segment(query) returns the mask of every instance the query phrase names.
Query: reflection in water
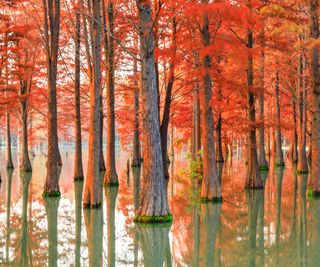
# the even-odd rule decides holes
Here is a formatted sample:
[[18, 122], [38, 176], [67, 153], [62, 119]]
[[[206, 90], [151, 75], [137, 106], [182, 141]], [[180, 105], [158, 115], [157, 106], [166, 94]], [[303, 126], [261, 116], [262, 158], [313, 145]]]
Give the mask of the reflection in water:
[[89, 259], [89, 266], [92, 267], [97, 267], [102, 266], [102, 252], [103, 230], [103, 210], [102, 208], [98, 208], [96, 209], [84, 209], [84, 219], [86, 227], [87, 237], [88, 241]]
[[248, 190], [246, 191], [248, 210], [248, 218], [249, 240], [249, 261], [248, 266], [256, 266], [257, 242], [257, 224], [259, 209], [261, 213], [261, 210], [262, 200], [264, 197], [264, 191], [262, 190]]
[[82, 210], [82, 201], [83, 185], [84, 181], [74, 181], [74, 186], [75, 206], [75, 215], [76, 231], [75, 250], [75, 265], [76, 267], [80, 267], [81, 257], [81, 232]]
[[30, 244], [28, 227], [27, 214], [28, 206], [29, 186], [32, 174], [29, 172], [21, 172], [20, 175], [22, 183], [22, 223], [21, 228], [20, 253], [20, 266], [32, 266], [32, 253]]
[[105, 189], [105, 193], [107, 204], [107, 229], [108, 251], [108, 266], [113, 267], [115, 266], [116, 251], [115, 244], [116, 239], [115, 230], [115, 211], [116, 201], [118, 193], [118, 186], [114, 186], [110, 187], [106, 187]]
[[13, 171], [14, 170], [10, 169], [8, 171], [7, 169], [6, 186], [6, 262], [9, 263], [9, 255], [10, 239], [11, 231], [10, 226], [11, 218], [10, 220], [11, 210], [11, 197], [12, 183], [12, 179]]
[[202, 203], [201, 206], [201, 222], [200, 220], [201, 226], [200, 225], [201, 233], [200, 250], [201, 260], [201, 266], [216, 266], [215, 262], [216, 246], [216, 239], [218, 230], [220, 223], [221, 203], [216, 204], [214, 203]]
[[[320, 200], [307, 199], [307, 176], [297, 176], [295, 167], [288, 166], [284, 169], [274, 169], [267, 173], [261, 173], [265, 182], [265, 191], [243, 191], [245, 169], [242, 162], [233, 161], [232, 169], [224, 163], [224, 169], [218, 168], [222, 183], [224, 200], [222, 204], [200, 204], [197, 195], [197, 183], [192, 183], [186, 173], [186, 162], [181, 162], [182, 157], [176, 154], [172, 176], [175, 176], [174, 191], [171, 191], [172, 179], [169, 183], [169, 199], [174, 218], [173, 226], [151, 227], [135, 225], [132, 220], [139, 201], [140, 168], [131, 168], [132, 174], [128, 188], [126, 185], [127, 177], [122, 175], [119, 188], [110, 188], [105, 190], [103, 208], [96, 210], [82, 210], [82, 200], [83, 182], [73, 182], [73, 156], [70, 150], [68, 158], [62, 153], [64, 163], [60, 178], [62, 195], [61, 199], [45, 199], [41, 196], [46, 170], [44, 156], [36, 156], [33, 163], [34, 171], [30, 181], [30, 174], [24, 174], [17, 171], [6, 172], [5, 166], [0, 165], [3, 180], [0, 192], [0, 266], [171, 266], [279, 266], [284, 267], [307, 266], [319, 266], [320, 258]], [[127, 155], [118, 158], [119, 173], [125, 173]], [[3, 157], [0, 150], [0, 162]]]
[[139, 242], [143, 255], [144, 267], [163, 267], [164, 263], [169, 264], [171, 263], [171, 252], [169, 240], [169, 236], [168, 236], [170, 229], [171, 225], [143, 225], [137, 224], [135, 227], [139, 238]]
[[299, 197], [298, 218], [298, 234], [299, 232], [298, 241], [298, 266], [306, 266], [307, 264], [306, 259], [307, 261], [307, 231], [306, 210], [306, 192], [307, 188], [308, 176], [306, 175], [300, 175], [298, 178], [298, 191]]

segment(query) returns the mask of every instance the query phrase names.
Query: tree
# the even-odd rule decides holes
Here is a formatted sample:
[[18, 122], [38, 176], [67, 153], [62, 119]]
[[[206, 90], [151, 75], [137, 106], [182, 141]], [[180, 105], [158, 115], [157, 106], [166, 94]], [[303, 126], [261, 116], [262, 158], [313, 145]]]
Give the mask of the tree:
[[163, 222], [171, 221], [172, 217], [170, 213], [165, 185], [161, 145], [159, 122], [159, 114], [157, 98], [157, 82], [154, 57], [154, 36], [152, 27], [153, 23], [150, 2], [139, 0], [137, 3], [139, 17], [140, 39], [141, 76], [141, 88], [143, 123], [143, 157], [144, 161], [143, 172], [143, 190], [141, 190], [140, 201], [139, 207], [136, 212], [135, 221], [144, 223]]
[[45, 48], [47, 64], [48, 90], [48, 96], [47, 131], [48, 137], [47, 168], [47, 172], [44, 190], [44, 196], [60, 196], [58, 173], [58, 165], [60, 160], [60, 156], [58, 144], [57, 121], [57, 96], [56, 92], [58, 57], [59, 42], [60, 22], [60, 0], [43, 0], [44, 26], [44, 32]]

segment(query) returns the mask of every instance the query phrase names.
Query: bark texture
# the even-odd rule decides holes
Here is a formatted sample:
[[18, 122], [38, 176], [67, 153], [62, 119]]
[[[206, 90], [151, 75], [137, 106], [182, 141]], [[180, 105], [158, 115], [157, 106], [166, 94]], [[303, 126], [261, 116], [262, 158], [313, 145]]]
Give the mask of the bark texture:
[[[202, 65], [205, 70], [205, 73], [202, 78], [203, 80], [203, 85], [200, 91], [201, 117], [202, 128], [203, 160], [203, 176], [201, 192], [201, 198], [206, 201], [221, 201], [221, 187], [218, 176], [215, 162], [214, 139], [214, 122], [213, 122], [211, 101], [212, 97], [212, 82], [210, 74], [211, 64], [211, 59], [209, 55], [205, 55], [202, 61]], [[209, 20], [208, 16], [208, 12], [206, 11], [203, 16], [202, 20], [201, 31], [201, 36], [202, 44], [203, 48], [207, 48], [210, 44]], [[206, 0], [202, 0], [201, 4], [206, 4], [209, 2]]]
[[119, 185], [118, 176], [116, 171], [115, 150], [115, 87], [114, 78], [115, 74], [114, 45], [114, 10], [113, 1], [108, 0], [107, 5], [108, 31], [105, 37], [109, 39], [105, 43], [105, 51], [107, 71], [107, 92], [106, 96], [107, 106], [107, 135], [106, 166], [106, 170], [104, 178], [105, 185]]
[[61, 159], [58, 144], [57, 121], [57, 105], [56, 88], [58, 56], [58, 50], [60, 26], [60, 0], [43, 0], [44, 20], [44, 28], [45, 44], [47, 64], [48, 88], [48, 108], [47, 121], [48, 129], [47, 127], [48, 135], [47, 168], [47, 174], [44, 189], [44, 193], [51, 194], [61, 191], [59, 190], [58, 169], [58, 165], [61, 165]]
[[11, 138], [11, 134], [10, 117], [10, 112], [8, 111], [6, 111], [6, 168], [9, 169], [14, 169], [14, 167], [12, 157], [12, 151]]
[[81, 125], [81, 121], [80, 98], [80, 54], [81, 44], [80, 37], [81, 39], [80, 33], [81, 29], [80, 18], [80, 14], [76, 12], [76, 17], [75, 40], [75, 75], [74, 94], [75, 116], [75, 147], [74, 170], [74, 180], [83, 180], [84, 176], [83, 175], [82, 150], [82, 144]]
[[142, 219], [145, 216], [169, 216], [170, 212], [168, 204], [167, 192], [165, 188], [164, 170], [163, 165], [161, 145], [159, 121], [159, 112], [157, 100], [158, 93], [157, 90], [157, 82], [154, 57], [154, 37], [152, 27], [153, 23], [150, 3], [142, 0], [137, 1], [139, 16], [140, 40], [141, 74], [142, 88], [141, 87], [143, 123], [143, 157], [144, 161], [143, 172], [143, 190], [141, 190], [140, 201], [139, 207], [136, 212], [136, 220]]
[[[312, 80], [311, 91], [311, 151], [312, 164], [311, 171], [311, 178], [313, 181], [313, 190], [316, 194], [320, 193], [320, 164], [318, 164], [320, 161], [320, 93], [319, 60], [319, 56], [318, 47], [312, 47], [311, 56], [311, 76]], [[311, 31], [311, 37], [315, 39], [319, 39], [319, 29], [318, 14], [319, 4], [317, 0], [310, 0], [310, 9], [311, 23], [310, 27]]]
[[256, 135], [256, 127], [255, 125], [256, 121], [255, 100], [255, 96], [252, 91], [254, 75], [253, 77], [253, 57], [252, 53], [253, 43], [253, 34], [251, 29], [247, 29], [247, 47], [249, 51], [247, 64], [247, 84], [248, 88], [247, 99], [247, 108], [249, 128], [248, 130], [247, 149], [247, 174], [245, 188], [248, 189], [263, 189], [263, 184], [262, 180], [260, 176], [258, 162], [257, 154]]
[[276, 72], [275, 87], [276, 107], [276, 117], [277, 125], [275, 134], [276, 136], [276, 141], [275, 139], [276, 145], [276, 153], [275, 162], [276, 166], [283, 166], [285, 165], [283, 156], [282, 145], [281, 123], [281, 109], [280, 100], [279, 85], [280, 87], [279, 80], [279, 72]]
[[101, 206], [102, 196], [102, 181], [99, 174], [100, 160], [100, 89], [100, 40], [101, 36], [100, 27], [100, 0], [93, 0], [93, 54], [93, 75], [90, 86], [90, 110], [89, 133], [88, 163], [87, 172], [87, 177], [85, 183], [85, 188], [83, 200], [84, 206], [93, 208]]

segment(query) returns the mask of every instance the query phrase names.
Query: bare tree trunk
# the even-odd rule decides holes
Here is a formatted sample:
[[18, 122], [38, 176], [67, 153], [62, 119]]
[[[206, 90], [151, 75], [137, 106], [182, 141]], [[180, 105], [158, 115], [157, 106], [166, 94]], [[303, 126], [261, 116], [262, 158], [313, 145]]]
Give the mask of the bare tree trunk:
[[6, 160], [7, 160], [6, 164], [6, 168], [9, 169], [14, 169], [14, 167], [12, 159], [12, 151], [11, 140], [10, 119], [10, 115], [9, 111], [6, 111]]
[[104, 157], [103, 148], [103, 139], [104, 119], [103, 102], [103, 97], [102, 90], [101, 88], [100, 97], [100, 147], [99, 158], [100, 156], [99, 163], [99, 170], [103, 172], [106, 170]]
[[[140, 150], [140, 140], [139, 135], [140, 137], [139, 124], [139, 91], [138, 82], [135, 77], [134, 86], [134, 123], [133, 144], [133, 151], [132, 166], [134, 167], [138, 167], [141, 165]], [[136, 78], [138, 72], [137, 61], [138, 60], [134, 59], [134, 74]]]
[[173, 18], [172, 23], [172, 44], [173, 56], [170, 63], [170, 70], [169, 79], [168, 83], [166, 87], [166, 92], [164, 108], [163, 112], [162, 121], [160, 127], [161, 138], [162, 154], [164, 169], [164, 173], [165, 177], [168, 181], [169, 178], [168, 165], [168, 143], [167, 145], [168, 137], [168, 131], [170, 119], [170, 111], [172, 99], [172, 93], [175, 77], [175, 56], [177, 47], [176, 46], [176, 41], [177, 23], [175, 19], [176, 18]]
[[197, 79], [194, 84], [193, 97], [193, 126], [192, 147], [192, 152], [193, 158], [194, 160], [201, 149], [201, 134], [200, 115], [200, 107], [199, 88], [199, 82]]
[[276, 107], [276, 118], [277, 122], [276, 135], [276, 155], [275, 162], [276, 166], [283, 166], [285, 165], [283, 156], [282, 147], [281, 128], [281, 107], [280, 103], [279, 86], [279, 73], [277, 70], [276, 74], [275, 87]]
[[157, 81], [155, 68], [154, 51], [154, 37], [152, 27], [153, 24], [150, 3], [142, 0], [137, 1], [139, 16], [140, 38], [141, 78], [142, 83], [141, 94], [142, 98], [143, 128], [143, 158], [144, 162], [143, 171], [143, 190], [141, 190], [140, 201], [139, 207], [136, 212], [136, 216], [135, 221], [146, 223], [163, 222], [167, 222], [172, 220], [168, 203], [167, 191], [165, 188], [165, 182], [162, 156], [159, 121], [159, 112], [157, 100], [158, 93], [157, 90]]
[[219, 112], [218, 117], [216, 131], [216, 162], [220, 163], [224, 163], [223, 162], [228, 159], [224, 159], [223, 155], [222, 146], [222, 132], [221, 134], [222, 126], [222, 117], [221, 112]]
[[118, 177], [116, 172], [115, 151], [115, 95], [114, 72], [115, 67], [114, 56], [114, 37], [113, 39], [114, 31], [114, 12], [113, 1], [109, 0], [107, 8], [108, 18], [108, 24], [109, 30], [105, 38], [109, 38], [105, 43], [106, 62], [107, 68], [107, 140], [106, 163], [106, 170], [104, 178], [104, 183], [111, 186], [115, 185], [115, 186], [119, 185]]
[[74, 92], [75, 114], [75, 147], [74, 170], [74, 180], [83, 180], [84, 176], [83, 175], [82, 150], [81, 122], [80, 97], [80, 53], [81, 45], [80, 36], [81, 26], [80, 19], [80, 15], [77, 11], [76, 16], [75, 42], [75, 87]]
[[46, 180], [43, 194], [46, 196], [60, 196], [58, 173], [58, 165], [60, 165], [61, 161], [58, 144], [57, 121], [57, 110], [56, 87], [58, 56], [59, 33], [60, 29], [60, 0], [43, 0], [44, 18], [44, 26], [45, 44], [47, 59], [48, 87], [48, 112], [47, 116], [48, 132], [48, 137], [47, 168]]
[[298, 99], [298, 144], [299, 148], [298, 153], [298, 161], [297, 172], [300, 173], [308, 173], [308, 169], [306, 149], [306, 136], [307, 110], [306, 106], [307, 102], [306, 91], [306, 86], [304, 76], [304, 59], [302, 53], [299, 58], [299, 68]]
[[[315, 196], [320, 195], [320, 164], [318, 164], [320, 161], [320, 93], [319, 60], [319, 56], [318, 47], [314, 46], [312, 49], [311, 66], [312, 87], [311, 94], [312, 103], [311, 110], [311, 155], [312, 159], [311, 178], [313, 181], [313, 189]], [[318, 14], [319, 4], [317, 0], [310, 0], [311, 31], [311, 37], [315, 39], [319, 39], [319, 29]]]
[[102, 196], [102, 181], [99, 174], [100, 152], [100, 73], [100, 34], [101, 36], [100, 27], [100, 0], [93, 0], [93, 51], [92, 55], [93, 61], [93, 73], [92, 81], [90, 85], [90, 110], [89, 133], [88, 163], [87, 174], [87, 178], [85, 184], [85, 188], [83, 200], [84, 207], [96, 208], [101, 206]]
[[247, 34], [247, 47], [250, 51], [248, 56], [247, 79], [248, 90], [247, 101], [248, 116], [249, 126], [248, 141], [247, 150], [248, 148], [247, 156], [248, 154], [247, 174], [245, 188], [248, 189], [263, 189], [263, 182], [260, 176], [258, 162], [257, 154], [256, 137], [255, 114], [255, 97], [251, 89], [253, 85], [253, 57], [252, 53], [253, 43], [253, 34], [251, 29], [248, 29]]
[[297, 127], [298, 129], [297, 122], [298, 122], [297, 119], [297, 96], [296, 92], [293, 92], [292, 96], [293, 100], [292, 101], [293, 119], [294, 128], [293, 133], [293, 139], [290, 151], [293, 165], [298, 163], [298, 134]]
[[[210, 201], [219, 202], [222, 200], [221, 191], [221, 185], [219, 181], [217, 170], [215, 162], [214, 139], [214, 124], [212, 114], [212, 108], [211, 104], [212, 94], [212, 82], [210, 74], [211, 64], [211, 59], [209, 55], [205, 55], [203, 59], [202, 65], [206, 72], [203, 76], [203, 86], [200, 91], [201, 97], [200, 95], [201, 113], [202, 126], [203, 162], [203, 176], [201, 192], [201, 197], [203, 201]], [[203, 48], [207, 48], [210, 44], [209, 20], [208, 15], [208, 11], [206, 11], [203, 16], [203, 22], [202, 26], [201, 33], [202, 44]], [[203, 0], [200, 2], [204, 5], [208, 3], [208, 0]]]
[[[258, 157], [259, 169], [264, 170], [268, 170], [269, 168], [268, 163], [266, 158], [265, 145], [265, 137], [264, 116], [264, 104], [265, 76], [265, 57], [264, 48], [261, 52], [260, 57], [260, 92], [258, 100], [258, 118], [261, 122], [263, 124], [259, 127], [258, 132]], [[263, 32], [263, 46], [264, 44], [264, 30]]]

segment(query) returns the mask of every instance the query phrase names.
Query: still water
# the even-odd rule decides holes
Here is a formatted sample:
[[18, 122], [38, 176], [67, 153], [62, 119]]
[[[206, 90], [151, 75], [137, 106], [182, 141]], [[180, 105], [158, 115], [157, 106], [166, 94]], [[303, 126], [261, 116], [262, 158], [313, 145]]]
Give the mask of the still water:
[[[0, 155], [2, 182], [0, 192], [0, 266], [172, 266], [320, 266], [320, 200], [309, 200], [306, 193], [308, 176], [297, 176], [294, 168], [288, 165], [285, 169], [270, 170], [268, 174], [264, 174], [265, 184], [265, 191], [244, 192], [245, 169], [241, 161], [234, 161], [232, 166], [226, 163], [222, 170], [223, 196], [224, 200], [223, 204], [199, 204], [195, 199], [195, 193], [186, 174], [187, 164], [183, 157], [176, 157], [171, 180], [168, 187], [169, 200], [174, 219], [172, 226], [141, 226], [133, 224], [134, 210], [138, 203], [140, 176], [141, 170], [135, 169], [128, 171], [126, 167], [127, 155], [121, 153], [116, 160], [121, 187], [104, 189], [104, 204], [102, 209], [94, 210], [82, 210], [82, 196], [83, 182], [73, 182], [73, 150], [62, 150], [63, 166], [60, 178], [62, 198], [45, 200], [41, 197], [45, 176], [45, 155], [38, 154], [32, 158], [34, 173], [27, 175], [20, 174], [17, 167], [12, 173], [5, 170], [5, 152], [1, 150]], [[14, 163], [18, 166], [19, 157], [14, 152]]]

